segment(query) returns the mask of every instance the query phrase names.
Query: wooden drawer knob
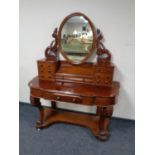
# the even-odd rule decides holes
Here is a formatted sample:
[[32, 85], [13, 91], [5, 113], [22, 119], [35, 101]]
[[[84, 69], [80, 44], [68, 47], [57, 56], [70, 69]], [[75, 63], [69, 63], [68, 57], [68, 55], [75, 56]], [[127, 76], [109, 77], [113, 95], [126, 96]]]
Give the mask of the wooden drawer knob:
[[59, 96], [56, 97], [58, 101], [60, 98], [60, 96]]
[[73, 102], [77, 101], [75, 100], [77, 99], [73, 98]]
[[109, 81], [107, 80], [105, 80], [106, 85]]

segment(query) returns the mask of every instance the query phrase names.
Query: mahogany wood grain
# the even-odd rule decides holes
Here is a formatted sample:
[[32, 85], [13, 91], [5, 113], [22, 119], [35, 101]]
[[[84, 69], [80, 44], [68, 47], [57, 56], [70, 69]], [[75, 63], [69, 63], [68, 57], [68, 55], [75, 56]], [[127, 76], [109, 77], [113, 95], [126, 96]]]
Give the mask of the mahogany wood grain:
[[[115, 99], [118, 94], [119, 87], [119, 83], [118, 82], [114, 82], [109, 86], [98, 86], [85, 84], [71, 83], [64, 83], [47, 81], [41, 80], [40, 81], [38, 77], [36, 77], [31, 81], [30, 80], [29, 85], [31, 92], [31, 104], [38, 107], [40, 115], [39, 119], [36, 124], [37, 129], [38, 128], [43, 128], [57, 122], [62, 122], [80, 125], [84, 126], [89, 127], [94, 135], [94, 136], [103, 141], [108, 139], [110, 134], [109, 133], [109, 129], [108, 129], [113, 110], [113, 106], [115, 103]], [[78, 104], [85, 105], [96, 105], [97, 107], [97, 111], [95, 115], [90, 115], [82, 114], [82, 115], [78, 113], [74, 114], [74, 112], [70, 113], [66, 112], [62, 112], [58, 109], [56, 105], [56, 101], [61, 101], [65, 102]], [[53, 108], [46, 108], [42, 107], [39, 98], [43, 98], [46, 99], [51, 100], [51, 107]]]
[[99, 116], [95, 115], [88, 115], [80, 113], [73, 112], [61, 110], [62, 109], [45, 108], [43, 110], [42, 108], [42, 113], [44, 113], [44, 118], [42, 122], [43, 123], [38, 124], [37, 122], [36, 127], [40, 129], [49, 127], [51, 125], [55, 123], [68, 123], [76, 125], [84, 126], [90, 128], [93, 134], [97, 137], [99, 133], [99, 125], [98, 127], [99, 120]]

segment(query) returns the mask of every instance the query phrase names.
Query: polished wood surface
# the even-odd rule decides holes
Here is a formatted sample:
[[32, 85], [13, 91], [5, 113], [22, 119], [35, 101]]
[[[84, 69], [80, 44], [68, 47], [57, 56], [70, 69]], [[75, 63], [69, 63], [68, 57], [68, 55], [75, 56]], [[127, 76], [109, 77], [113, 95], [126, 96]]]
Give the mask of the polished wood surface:
[[[120, 84], [116, 81], [113, 81], [114, 70], [114, 66], [111, 62], [111, 55], [109, 51], [104, 46], [101, 41], [103, 38], [102, 34], [99, 29], [92, 28], [96, 37], [94, 41], [94, 45], [96, 48], [97, 61], [95, 63], [84, 61], [78, 65], [72, 63], [67, 59], [63, 61], [59, 60], [59, 43], [61, 31], [61, 25], [59, 30], [55, 29], [52, 35], [55, 39], [45, 50], [45, 59], [37, 60], [38, 71], [38, 75], [32, 79], [29, 83], [30, 91], [30, 100], [32, 105], [38, 107], [39, 111], [39, 118], [36, 124], [36, 128], [41, 129], [49, 126], [54, 123], [61, 122], [75, 124], [84, 126], [90, 128], [94, 136], [103, 141], [108, 139], [110, 134], [109, 129], [110, 119], [113, 113], [113, 106], [115, 105], [117, 96], [118, 96]], [[57, 102], [64, 102], [82, 105], [96, 106], [96, 113], [92, 115], [66, 111], [58, 108]], [[41, 98], [51, 101], [51, 107], [47, 108], [43, 106], [40, 101]], [[63, 25], [67, 18], [61, 23]], [[79, 13], [75, 13], [74, 15], [79, 15]], [[88, 19], [91, 24], [90, 20]]]
[[[54, 123], [58, 123], [60, 122], [67, 123], [84, 126], [90, 128], [95, 137], [99, 139], [100, 140], [104, 141], [108, 139], [110, 135], [109, 132], [109, 127], [110, 119], [112, 115], [113, 111], [113, 107], [112, 105], [106, 106], [97, 106], [97, 110], [96, 114], [92, 115], [88, 114], [84, 114], [75, 112], [70, 112], [59, 109], [55, 107], [56, 105], [55, 104], [57, 102], [54, 102], [54, 106], [51, 106], [51, 108], [44, 107], [41, 105], [40, 98], [32, 96], [30, 97], [31, 103], [32, 105], [38, 107], [39, 111], [39, 118], [37, 122], [36, 123], [36, 128], [41, 129], [45, 128], [49, 126]], [[51, 103], [52, 104], [53, 104], [53, 102]]]
[[[29, 83], [31, 104], [38, 107], [40, 112], [40, 117], [36, 124], [36, 127], [41, 129], [42, 128], [47, 127], [52, 124], [58, 122], [67, 122], [72, 124], [76, 124], [88, 127], [90, 128], [95, 137], [99, 138], [101, 140], [107, 140], [109, 136], [109, 129], [108, 129], [110, 121], [113, 111], [113, 105], [115, 104], [116, 98], [118, 94], [120, 85], [119, 86], [119, 82], [113, 81], [107, 83], [101, 82], [97, 83], [94, 77], [100, 78], [100, 76], [96, 76], [94, 73], [101, 75], [106, 75], [107, 71], [110, 76], [113, 76], [113, 72], [114, 66], [111, 64], [106, 64], [101, 67], [91, 63], [81, 64], [81, 66], [75, 66], [63, 61], [59, 63], [59, 68], [55, 70], [55, 63], [50, 63], [52, 64], [50, 68], [54, 68], [55, 74], [52, 70], [50, 73], [50, 78], [48, 79], [39, 77], [40, 75], [32, 79]], [[92, 115], [81, 114], [72, 112], [64, 112], [57, 108], [57, 101], [61, 102], [65, 102], [83, 105], [87, 105], [91, 106], [96, 105], [97, 109], [96, 114]], [[40, 102], [40, 98], [45, 98], [43, 99], [51, 100], [51, 108], [44, 108]], [[49, 65], [49, 60], [41, 60], [45, 63], [45, 67]], [[46, 74], [49, 74], [45, 68], [43, 70], [46, 78]], [[95, 66], [95, 73], [94, 70], [94, 65]], [[80, 68], [84, 68], [80, 71]], [[91, 83], [89, 80], [87, 79], [91, 79]], [[38, 62], [38, 66], [40, 65]], [[86, 72], [84, 71], [86, 68]], [[104, 77], [102, 80], [104, 81]]]
[[60, 122], [61, 123], [69, 123], [74, 125], [78, 125], [90, 128], [92, 132], [95, 136], [98, 136], [99, 130], [99, 125], [98, 127], [99, 121], [99, 116], [95, 115], [87, 114], [88, 115], [81, 113], [68, 111], [60, 109], [47, 108], [43, 108], [45, 109], [42, 109], [42, 114], [43, 112], [44, 118], [43, 116], [44, 119], [42, 123], [39, 123], [39, 120], [38, 123], [37, 122], [36, 127], [42, 129], [40, 128], [45, 128], [51, 125], [52, 124]]
[[106, 85], [108, 86], [113, 83], [112, 82], [113, 78], [114, 66], [112, 63], [107, 63], [100, 65], [97, 63], [92, 63], [88, 62], [83, 64], [77, 65], [73, 65], [65, 61], [48, 61], [45, 59], [40, 59], [42, 60], [38, 60], [38, 69], [39, 79], [42, 80], [51, 81], [70, 82], [82, 83], [84, 84], [97, 85], [101, 86], [101, 85], [105, 86]]
[[31, 81], [29, 82], [29, 86], [30, 86], [32, 90], [33, 88], [42, 91], [46, 91], [51, 93], [53, 92], [57, 92], [61, 93], [68, 95], [78, 95], [83, 96], [100, 97], [115, 97], [117, 95], [119, 87], [119, 83], [117, 82], [113, 82], [111, 86], [112, 87], [104, 86], [97, 86], [85, 84], [85, 85], [77, 83], [57, 82], [44, 81], [40, 81], [38, 77], [36, 77]]

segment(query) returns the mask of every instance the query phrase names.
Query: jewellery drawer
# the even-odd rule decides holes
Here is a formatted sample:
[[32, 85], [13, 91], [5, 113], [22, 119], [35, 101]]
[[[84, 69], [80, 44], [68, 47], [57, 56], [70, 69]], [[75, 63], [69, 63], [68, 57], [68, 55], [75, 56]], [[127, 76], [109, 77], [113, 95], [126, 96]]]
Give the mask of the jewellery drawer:
[[112, 66], [107, 67], [103, 66], [101, 67], [94, 66], [93, 72], [94, 82], [95, 84], [100, 85], [111, 85], [112, 83], [113, 77], [114, 67]]
[[112, 83], [112, 77], [113, 76], [109, 75], [95, 74], [94, 79], [95, 83], [100, 85], [101, 84], [106, 84], [104, 85], [108, 84], [107, 85]]
[[57, 67], [58, 63], [56, 62], [51, 61], [47, 61], [39, 60], [38, 62], [37, 60], [38, 67], [38, 71], [39, 79], [44, 80], [51, 80], [55, 74]]

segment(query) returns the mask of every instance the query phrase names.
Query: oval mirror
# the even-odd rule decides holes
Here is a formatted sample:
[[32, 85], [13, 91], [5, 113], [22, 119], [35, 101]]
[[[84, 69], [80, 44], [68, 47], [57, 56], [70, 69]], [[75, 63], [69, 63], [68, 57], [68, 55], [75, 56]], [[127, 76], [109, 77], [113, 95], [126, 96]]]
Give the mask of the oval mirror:
[[59, 43], [61, 52], [64, 57], [70, 62], [74, 64], [79, 64], [86, 61], [91, 55], [94, 50], [95, 46], [95, 34], [94, 27], [91, 21], [84, 15], [80, 13], [75, 13], [66, 17], [62, 23], [60, 27], [59, 36]]

